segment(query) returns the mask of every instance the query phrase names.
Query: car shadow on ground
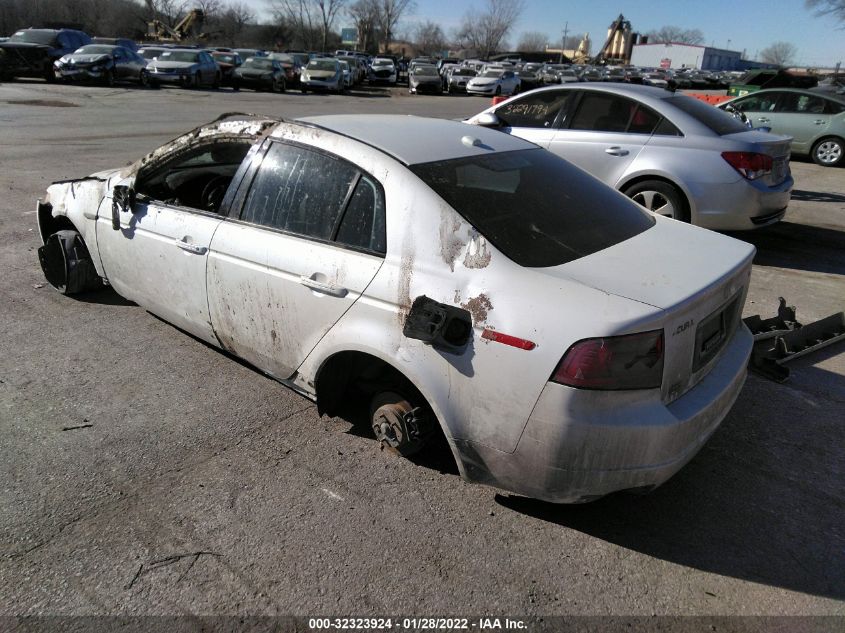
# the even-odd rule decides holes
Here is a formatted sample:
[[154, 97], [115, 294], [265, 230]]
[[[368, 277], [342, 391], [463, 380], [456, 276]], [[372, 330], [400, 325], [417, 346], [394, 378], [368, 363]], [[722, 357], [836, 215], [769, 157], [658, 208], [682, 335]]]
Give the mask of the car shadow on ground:
[[726, 233], [731, 236], [754, 245], [757, 249], [753, 264], [757, 265], [836, 274], [845, 274], [845, 231], [797, 223], [783, 221], [755, 232]]
[[86, 292], [73, 296], [77, 301], [96, 304], [118, 306], [136, 306], [137, 304], [119, 295], [114, 289], [109, 286], [105, 286], [101, 289]]
[[[845, 523], [845, 511], [839, 491], [842, 474], [841, 450], [815, 444], [799, 420], [786, 417], [787, 423], [771, 429], [770, 420], [754, 415], [755, 401], [769, 397], [782, 386], [757, 379], [754, 384], [763, 386], [747, 399], [742, 393], [736, 410], [692, 462], [654, 493], [644, 496], [618, 493], [585, 505], [557, 505], [513, 496], [497, 495], [498, 504], [530, 517], [575, 530], [621, 547], [693, 569], [839, 600], [845, 599], [845, 548], [840, 530]], [[826, 427], [823, 431], [842, 441], [841, 423], [809, 421]]]

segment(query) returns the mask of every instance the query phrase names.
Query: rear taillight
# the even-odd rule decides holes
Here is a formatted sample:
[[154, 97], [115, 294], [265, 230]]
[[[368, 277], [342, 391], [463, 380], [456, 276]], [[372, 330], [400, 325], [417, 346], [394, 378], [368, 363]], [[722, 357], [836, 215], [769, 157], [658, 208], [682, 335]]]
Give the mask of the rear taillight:
[[754, 180], [771, 173], [773, 162], [772, 157], [766, 154], [747, 152], [722, 152], [722, 157], [745, 178], [749, 180]]
[[574, 387], [590, 389], [613, 390], [644, 389], [660, 388], [662, 380], [664, 352], [663, 329], [648, 332], [621, 336], [587, 339], [574, 343], [562, 358], [551, 379], [554, 382]]

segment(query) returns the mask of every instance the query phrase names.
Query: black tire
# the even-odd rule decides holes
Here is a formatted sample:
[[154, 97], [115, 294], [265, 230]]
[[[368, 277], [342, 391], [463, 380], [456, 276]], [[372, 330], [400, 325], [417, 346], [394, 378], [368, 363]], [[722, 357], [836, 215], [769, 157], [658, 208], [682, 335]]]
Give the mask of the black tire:
[[414, 429], [406, 423], [406, 416], [416, 409], [411, 399], [397, 392], [391, 391], [383, 391], [374, 396], [370, 405], [370, 423], [376, 438], [380, 441], [382, 448], [403, 456], [409, 456], [419, 452], [425, 445], [430, 433], [429, 429]]
[[232, 88], [234, 92], [240, 91], [240, 83], [238, 82], [233, 82]]
[[140, 86], [145, 88], [150, 86], [150, 81], [148, 72], [146, 70], [142, 70], [139, 75], [139, 82]]
[[495, 93], [495, 96], [501, 96], [502, 93], [501, 86], [497, 86]]
[[72, 295], [101, 288], [103, 284], [98, 274], [82, 237], [76, 230], [61, 230], [50, 235], [43, 246], [38, 249], [38, 255], [46, 280], [62, 294], [67, 295]]
[[277, 78], [273, 78], [270, 85], [270, 92], [275, 93], [276, 93], [280, 92]]
[[215, 75], [215, 78], [213, 82], [212, 87], [214, 89], [219, 89], [221, 84], [222, 79], [221, 75], [218, 71]]
[[811, 158], [816, 164], [827, 167], [832, 167], [841, 166], [845, 160], [845, 142], [842, 138], [836, 137], [825, 137], [815, 143], [811, 151]]
[[192, 86], [195, 90], [201, 88], [202, 84], [202, 79], [201, 72], [197, 71], [193, 79]]
[[658, 180], [645, 180], [637, 183], [625, 189], [623, 193], [642, 206], [656, 213], [684, 222], [690, 222], [690, 215], [688, 205], [683, 193], [674, 186], [664, 181]]
[[284, 93], [286, 93], [287, 90], [287, 86], [286, 79], [282, 76], [279, 88], [279, 92]]
[[300, 89], [302, 94], [307, 94], [307, 89], [304, 85], [300, 87]]
[[44, 70], [44, 78], [48, 83], [52, 83], [56, 82], [58, 78], [52, 65], [52, 62], [48, 62], [48, 64]]
[[108, 87], [114, 87], [115, 83], [114, 71], [112, 69], [108, 69], [105, 74], [103, 80], [104, 85]]

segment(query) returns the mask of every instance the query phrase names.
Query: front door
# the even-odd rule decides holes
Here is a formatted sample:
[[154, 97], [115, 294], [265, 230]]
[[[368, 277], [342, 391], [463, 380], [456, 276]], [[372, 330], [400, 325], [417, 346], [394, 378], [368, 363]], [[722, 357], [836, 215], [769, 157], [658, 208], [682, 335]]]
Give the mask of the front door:
[[[212, 236], [221, 222], [221, 218], [212, 214], [149, 199], [143, 199], [136, 202], [133, 209], [120, 211], [120, 228], [114, 231], [110, 214], [100, 215], [97, 222], [97, 241], [102, 263], [109, 282], [119, 294], [134, 301], [154, 314], [208, 342], [217, 344], [210, 322], [206, 292], [206, 265]], [[111, 202], [107, 199], [101, 210], [111, 210]]]

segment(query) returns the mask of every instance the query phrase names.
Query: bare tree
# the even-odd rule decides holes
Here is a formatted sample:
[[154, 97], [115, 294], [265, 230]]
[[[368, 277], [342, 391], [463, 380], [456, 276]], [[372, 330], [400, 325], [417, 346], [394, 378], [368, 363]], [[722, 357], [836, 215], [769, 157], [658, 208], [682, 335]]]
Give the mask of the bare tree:
[[239, 2], [231, 4], [223, 10], [216, 21], [217, 31], [219, 32], [219, 36], [231, 46], [235, 46], [240, 40], [245, 28], [255, 20], [255, 15], [247, 4], [243, 2]]
[[287, 24], [292, 34], [293, 40], [291, 44], [308, 49], [315, 49], [321, 38], [321, 31], [319, 27], [319, 18], [312, 0], [272, 0], [271, 5], [276, 22]]
[[780, 41], [774, 43], [761, 51], [760, 56], [761, 60], [767, 63], [774, 64], [781, 66], [786, 66], [790, 64], [796, 56], [797, 50], [795, 46], [788, 42]]
[[664, 26], [657, 30], [650, 31], [647, 35], [651, 43], [678, 43], [696, 45], [701, 44], [704, 40], [704, 35], [700, 29], [684, 29], [679, 26]]
[[376, 4], [378, 8], [377, 17], [378, 37], [379, 35], [384, 52], [388, 52], [390, 44], [393, 38], [394, 32], [401, 17], [414, 6], [413, 0], [376, 0]]
[[442, 29], [439, 25], [430, 21], [426, 21], [418, 26], [416, 30], [415, 44], [419, 53], [429, 55], [437, 53], [448, 47], [446, 38]]
[[845, 0], [805, 0], [805, 6], [814, 11], [817, 16], [821, 16], [830, 15], [843, 24], [840, 28], [845, 28]]
[[528, 32], [523, 32], [516, 47], [518, 51], [527, 52], [544, 51], [549, 43], [549, 37], [544, 33], [536, 31], [530, 31]]
[[486, 0], [485, 8], [479, 12], [471, 8], [464, 16], [461, 27], [456, 34], [465, 47], [475, 49], [484, 59], [503, 46], [510, 31], [517, 20], [523, 8], [523, 0]]
[[[361, 50], [368, 52], [377, 52], [377, 45], [376, 28], [378, 20], [378, 5], [377, 0], [358, 0], [348, 7], [348, 15], [353, 22], [357, 31], [358, 37], [358, 45]], [[375, 44], [375, 49], [370, 48]]]
[[329, 34], [337, 15], [346, 3], [346, 0], [316, 0], [316, 2], [319, 12], [322, 29], [322, 45], [321, 50], [327, 51]]

